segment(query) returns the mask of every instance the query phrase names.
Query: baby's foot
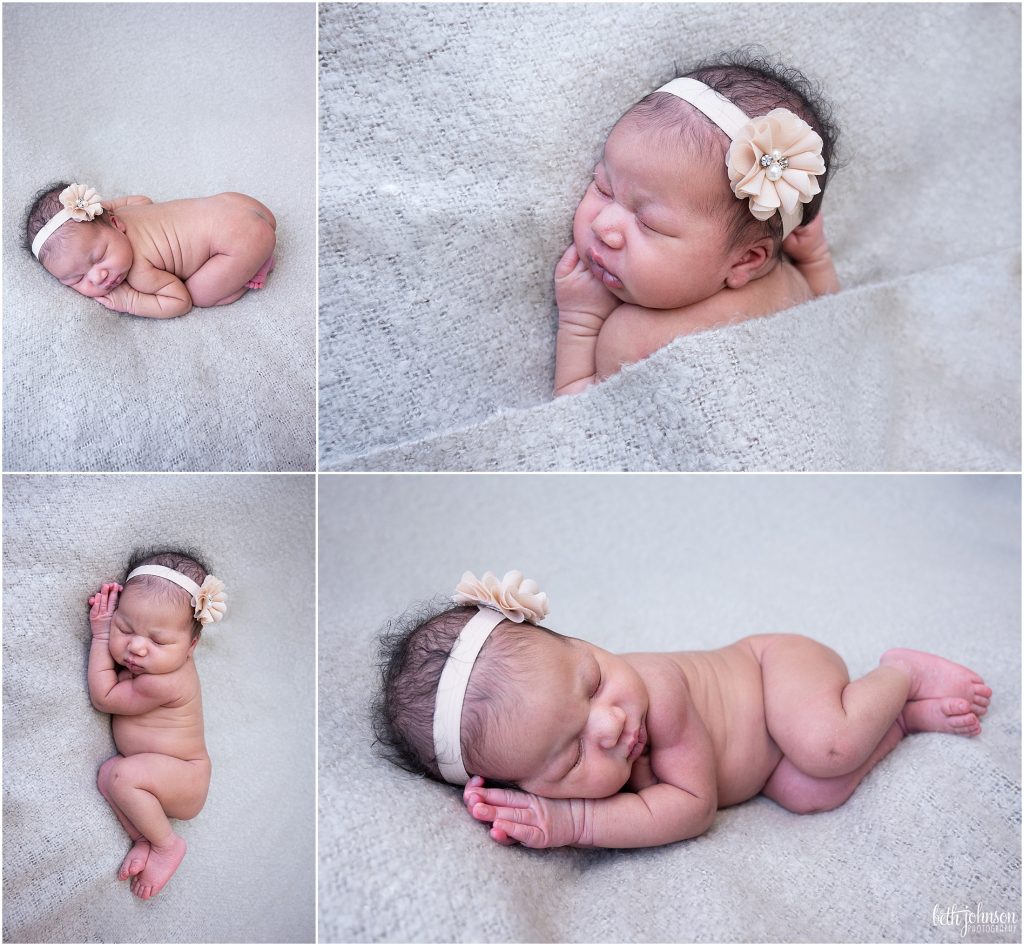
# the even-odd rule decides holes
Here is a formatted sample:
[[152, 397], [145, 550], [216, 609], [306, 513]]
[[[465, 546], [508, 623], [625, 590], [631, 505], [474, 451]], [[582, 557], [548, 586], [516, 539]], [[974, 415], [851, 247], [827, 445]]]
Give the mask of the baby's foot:
[[972, 704], [965, 699], [955, 698], [932, 698], [908, 702], [896, 720], [905, 734], [921, 732], [943, 732], [967, 736], [975, 736], [980, 734], [981, 726], [977, 715], [972, 710]]
[[273, 270], [275, 263], [275, 258], [273, 253], [264, 263], [259, 270], [247, 283], [247, 287], [253, 289], [260, 289], [264, 287], [265, 281], [268, 274]]
[[131, 889], [136, 896], [144, 900], [151, 898], [161, 891], [178, 867], [186, 854], [186, 843], [184, 839], [172, 833], [167, 842], [162, 846], [152, 845], [144, 870], [132, 881]]
[[910, 649], [890, 649], [881, 656], [880, 665], [893, 666], [909, 674], [912, 684], [907, 700], [914, 701], [946, 697], [954, 697], [966, 700], [971, 704], [969, 710], [979, 717], [986, 713], [993, 692], [974, 671], [938, 656]]
[[141, 873], [146, 865], [150, 852], [151, 846], [149, 841], [144, 838], [138, 838], [124, 859], [118, 873], [119, 879], [124, 880]]

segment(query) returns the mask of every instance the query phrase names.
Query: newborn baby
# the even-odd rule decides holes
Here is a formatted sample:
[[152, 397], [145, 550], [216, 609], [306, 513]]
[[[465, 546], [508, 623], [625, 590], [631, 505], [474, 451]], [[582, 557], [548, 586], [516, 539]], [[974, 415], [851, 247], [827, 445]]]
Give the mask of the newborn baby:
[[[833, 650], [807, 637], [790, 634], [754, 635], [713, 651], [615, 654], [535, 624], [547, 613], [547, 598], [518, 572], [478, 579], [467, 571], [458, 587], [454, 607], [382, 640], [382, 690], [375, 708], [375, 733], [389, 758], [407, 770], [464, 786], [463, 799], [473, 818], [491, 824], [490, 837], [503, 844], [624, 848], [660, 845], [700, 835], [710, 827], [717, 811], [762, 793], [797, 814], [830, 810], [844, 803], [869, 771], [909, 733], [930, 731], [969, 736], [979, 735], [992, 692], [975, 672], [937, 656], [908, 649], [887, 650], [873, 671], [851, 683], [845, 664]], [[506, 787], [485, 787], [485, 778]]]
[[105, 583], [89, 600], [92, 637], [88, 668], [88, 686], [93, 707], [112, 716], [112, 731], [118, 754], [104, 762], [98, 773], [98, 787], [133, 843], [118, 872], [121, 880], [131, 879], [131, 891], [142, 900], [155, 896], [164, 887], [185, 856], [186, 842], [172, 830], [169, 819], [193, 819], [205, 804], [212, 767], [205, 745], [200, 683], [193, 657], [203, 626], [221, 619], [226, 609], [223, 584], [189, 553], [166, 552], [133, 560], [124, 583]]
[[559, 315], [555, 379], [555, 395], [576, 393], [686, 334], [773, 313], [839, 288], [819, 211], [837, 131], [831, 121], [828, 107], [799, 72], [755, 62], [706, 65], [650, 94], [620, 118], [607, 139], [593, 179], [575, 213], [572, 242], [555, 268], [555, 292]]
[[26, 242], [45, 269], [64, 284], [114, 311], [152, 318], [171, 318], [187, 314], [193, 306], [209, 307], [233, 303], [249, 289], [262, 288], [274, 262], [276, 220], [267, 206], [241, 193], [224, 193], [209, 197], [154, 203], [146, 196], [131, 196], [103, 202], [94, 190], [78, 184], [56, 184], [40, 194], [30, 208], [26, 226]]

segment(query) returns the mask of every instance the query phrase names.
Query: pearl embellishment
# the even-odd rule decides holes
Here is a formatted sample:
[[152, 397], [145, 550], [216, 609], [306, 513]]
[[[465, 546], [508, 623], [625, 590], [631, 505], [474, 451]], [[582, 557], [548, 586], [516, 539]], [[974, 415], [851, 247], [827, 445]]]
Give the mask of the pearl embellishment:
[[788, 167], [788, 159], [782, 156], [781, 151], [775, 149], [769, 154], [763, 154], [759, 160], [761, 167], [765, 168], [768, 180], [774, 182], [780, 179], [784, 170]]

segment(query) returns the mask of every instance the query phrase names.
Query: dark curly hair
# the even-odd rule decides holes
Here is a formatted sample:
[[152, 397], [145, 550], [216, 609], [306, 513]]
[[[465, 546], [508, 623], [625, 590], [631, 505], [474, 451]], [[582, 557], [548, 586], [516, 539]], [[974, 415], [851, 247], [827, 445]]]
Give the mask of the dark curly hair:
[[[797, 69], [779, 64], [760, 46], [747, 46], [710, 57], [680, 76], [696, 79], [728, 98], [749, 116], [762, 115], [775, 108], [785, 107], [808, 123], [823, 140], [822, 156], [827, 170], [817, 177], [821, 192], [803, 207], [802, 225], [810, 223], [819, 213], [827, 184], [837, 167], [836, 147], [840, 132], [834, 117], [834, 106], [824, 97], [820, 85], [813, 82]], [[670, 93], [654, 91], [625, 113], [658, 128], [677, 130], [683, 139], [702, 150], [720, 150], [723, 163], [730, 143], [724, 131], [690, 104]], [[730, 194], [730, 198], [724, 209], [729, 218], [729, 238], [733, 248], [769, 236], [773, 241], [773, 255], [779, 256], [782, 240], [782, 223], [778, 213], [763, 222], [751, 216], [746, 200], [738, 200]]]
[[[140, 565], [159, 565], [180, 572], [201, 586], [210, 571], [194, 549], [167, 549], [152, 548], [133, 551], [123, 573], [122, 584], [124, 584], [128, 574]], [[141, 575], [131, 579], [132, 584], [137, 584], [151, 592], [169, 599], [179, 600], [186, 592], [171, 582], [154, 575]], [[194, 618], [192, 622], [191, 636], [194, 640], [200, 636], [202, 629], [200, 622]]]
[[[378, 754], [411, 774], [443, 782], [433, 748], [433, 721], [436, 693], [441, 674], [455, 640], [478, 608], [446, 605], [440, 600], [411, 610], [385, 627], [380, 636], [378, 648], [380, 688], [369, 710]], [[488, 737], [493, 748], [502, 730], [501, 724], [522, 699], [524, 677], [539, 634], [561, 636], [549, 629], [529, 624], [518, 624], [503, 620], [486, 640], [474, 665], [467, 688], [461, 724], [462, 755], [468, 771], [485, 776], [491, 785], [515, 785], [495, 769], [496, 761], [483, 758], [480, 750]]]

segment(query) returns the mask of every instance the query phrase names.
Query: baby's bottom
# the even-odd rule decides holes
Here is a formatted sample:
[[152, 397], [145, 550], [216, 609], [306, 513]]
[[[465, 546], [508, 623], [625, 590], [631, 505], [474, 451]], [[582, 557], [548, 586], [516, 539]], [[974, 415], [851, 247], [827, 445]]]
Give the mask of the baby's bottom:
[[797, 635], [762, 635], [747, 639], [762, 667], [766, 728], [784, 755], [761, 792], [790, 810], [803, 812], [833, 809], [847, 800], [864, 776], [910, 732], [933, 731], [972, 736], [981, 732], [979, 717], [986, 713], [992, 691], [975, 672], [940, 657], [913, 650], [897, 649], [883, 653], [879, 667], [851, 684], [846, 665], [835, 651], [813, 640]]
[[195, 306], [210, 307], [228, 304], [237, 300], [250, 288], [262, 288], [265, 278], [274, 265], [273, 251], [276, 244], [276, 220], [267, 208], [253, 198], [244, 198], [252, 203], [247, 212], [251, 217], [251, 224], [240, 230], [234, 238], [225, 242], [230, 250], [216, 253], [185, 282]]
[[172, 876], [185, 855], [186, 843], [171, 828], [169, 818], [187, 820], [196, 816], [204, 805], [210, 782], [211, 766], [208, 758], [187, 761], [157, 753], [141, 753], [129, 756], [115, 755], [100, 767], [97, 781], [99, 789], [134, 843], [119, 870], [121, 880], [133, 877], [131, 891], [143, 900], [157, 894]]

